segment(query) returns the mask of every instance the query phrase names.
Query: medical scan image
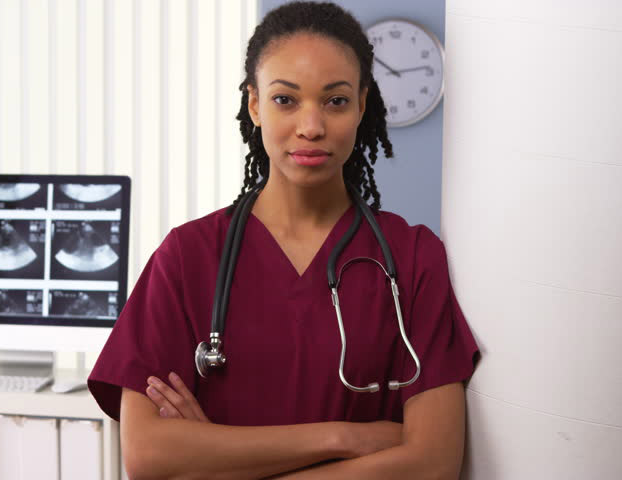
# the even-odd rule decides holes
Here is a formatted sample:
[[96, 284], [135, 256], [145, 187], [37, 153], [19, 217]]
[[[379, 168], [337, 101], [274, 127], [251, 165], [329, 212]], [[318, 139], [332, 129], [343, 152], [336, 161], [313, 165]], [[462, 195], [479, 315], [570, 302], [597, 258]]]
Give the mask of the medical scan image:
[[0, 278], [23, 278], [28, 279], [43, 278], [44, 271], [45, 225], [45, 220], [14, 220], [0, 219]]
[[61, 184], [55, 186], [54, 193], [54, 204], [53, 208], [56, 210], [115, 210], [121, 208], [121, 185], [111, 184]]
[[0, 315], [42, 315], [42, 302], [43, 294], [42, 290], [5, 289], [0, 289]]
[[54, 220], [52, 224], [52, 249], [51, 278], [60, 279], [116, 280], [118, 274], [119, 246], [119, 221], [86, 221]]
[[47, 200], [47, 189], [38, 183], [0, 183], [0, 209], [45, 209]]
[[98, 318], [116, 318], [117, 314], [117, 297], [116, 292], [100, 291], [51, 290], [49, 296], [49, 314], [56, 316], [87, 317]]

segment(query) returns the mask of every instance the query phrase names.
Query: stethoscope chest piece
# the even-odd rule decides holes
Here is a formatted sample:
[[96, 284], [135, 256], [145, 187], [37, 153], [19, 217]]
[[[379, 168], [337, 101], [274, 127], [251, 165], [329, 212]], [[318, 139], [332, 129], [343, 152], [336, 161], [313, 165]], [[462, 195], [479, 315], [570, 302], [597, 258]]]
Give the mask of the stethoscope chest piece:
[[207, 342], [200, 342], [195, 351], [195, 364], [200, 375], [205, 378], [207, 375], [210, 367], [220, 367], [224, 365], [226, 361], [225, 355], [220, 351], [221, 345], [221, 341], [217, 332], [212, 332], [210, 336], [210, 343], [208, 346]]

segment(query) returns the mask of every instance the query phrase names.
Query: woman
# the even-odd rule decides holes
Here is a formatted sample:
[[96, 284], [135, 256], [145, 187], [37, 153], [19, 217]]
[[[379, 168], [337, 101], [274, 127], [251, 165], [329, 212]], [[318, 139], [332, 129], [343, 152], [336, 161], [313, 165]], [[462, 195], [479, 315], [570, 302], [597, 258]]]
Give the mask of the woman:
[[[478, 349], [451, 288], [444, 245], [425, 225], [410, 226], [398, 215], [380, 210], [380, 197], [372, 174], [379, 140], [389, 158], [393, 151], [386, 132], [384, 105], [372, 73], [373, 50], [356, 19], [332, 3], [291, 2], [269, 13], [249, 41], [239, 117], [243, 139], [250, 147], [242, 193], [232, 205], [173, 229], [148, 261], [89, 379], [89, 388], [104, 411], [121, 422], [121, 438], [125, 467], [132, 478], [443, 478], [457, 478], [462, 460], [464, 436], [464, 381], [472, 375]], [[341, 341], [326, 276], [327, 257], [354, 219], [355, 209], [344, 182], [353, 183], [370, 205], [394, 255], [406, 332], [421, 361], [421, 374], [413, 384], [397, 391], [387, 390], [387, 381], [411, 379], [417, 368], [401, 339], [392, 297], [383, 272], [372, 262], [353, 263], [343, 272], [339, 292], [348, 344], [344, 374], [354, 386], [380, 382], [379, 393], [358, 393], [345, 388], [338, 375]], [[210, 370], [206, 379], [196, 373], [193, 355], [198, 342], [209, 339], [213, 295], [220, 256], [233, 209], [246, 191], [258, 183], [260, 174], [266, 180], [247, 220], [231, 291], [223, 343], [228, 362], [223, 368]], [[337, 261], [337, 270], [355, 256], [385, 260], [369, 224], [364, 221]]]

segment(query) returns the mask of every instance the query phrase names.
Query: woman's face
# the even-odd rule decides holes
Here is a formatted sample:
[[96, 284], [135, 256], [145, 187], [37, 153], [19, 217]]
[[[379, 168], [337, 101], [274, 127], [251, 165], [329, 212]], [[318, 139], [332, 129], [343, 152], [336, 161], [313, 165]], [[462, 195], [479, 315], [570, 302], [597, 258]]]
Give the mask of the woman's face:
[[[352, 153], [356, 137], [357, 128], [364, 114], [367, 88], [359, 93], [359, 64], [354, 52], [350, 47], [331, 39], [306, 33], [301, 33], [289, 38], [279, 40], [268, 46], [258, 65], [256, 73], [258, 92], [249, 85], [249, 112], [254, 123], [261, 128], [263, 144], [270, 159], [270, 176], [279, 175], [289, 182], [302, 186], [310, 186], [332, 181], [343, 182], [342, 167]], [[312, 150], [317, 149], [329, 152], [328, 160], [319, 165], [300, 165], [291, 154], [300, 149]]]

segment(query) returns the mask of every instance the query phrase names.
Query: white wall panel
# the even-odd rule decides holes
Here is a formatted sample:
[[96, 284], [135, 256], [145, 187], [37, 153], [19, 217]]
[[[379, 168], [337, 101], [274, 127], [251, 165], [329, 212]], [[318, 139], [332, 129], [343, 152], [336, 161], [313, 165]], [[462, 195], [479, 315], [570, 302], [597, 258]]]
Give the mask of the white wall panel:
[[453, 287], [482, 351], [482, 359], [467, 388], [467, 449], [462, 479], [619, 478], [622, 471], [622, 377], [620, 373], [622, 336], [622, 251], [619, 244], [622, 237], [622, 138], [619, 133], [622, 116], [622, 94], [618, 86], [622, 77], [622, 8], [619, 1], [599, 0], [594, 2], [546, 0], [447, 2], [446, 37], [446, 83], [443, 146], [443, 174], [441, 236], [446, 245]]

